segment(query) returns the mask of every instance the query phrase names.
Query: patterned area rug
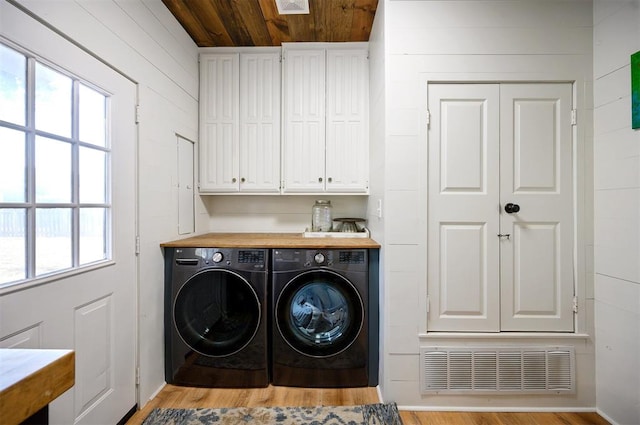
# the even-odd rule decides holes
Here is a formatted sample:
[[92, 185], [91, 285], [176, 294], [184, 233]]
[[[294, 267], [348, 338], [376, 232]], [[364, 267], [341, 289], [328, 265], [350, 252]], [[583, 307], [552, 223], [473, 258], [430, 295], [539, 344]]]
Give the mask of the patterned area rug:
[[142, 425], [201, 425], [205, 424], [238, 425], [246, 424], [261, 425], [403, 425], [395, 403], [352, 406], [293, 407], [257, 407], [223, 408], [175, 409], [170, 408], [154, 409], [144, 421]]

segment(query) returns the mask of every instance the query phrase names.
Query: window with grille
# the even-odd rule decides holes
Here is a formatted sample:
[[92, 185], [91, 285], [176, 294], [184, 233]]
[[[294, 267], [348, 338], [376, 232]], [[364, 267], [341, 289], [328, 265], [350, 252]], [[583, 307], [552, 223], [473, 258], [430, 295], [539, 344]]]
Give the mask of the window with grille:
[[108, 260], [110, 256], [111, 231], [109, 112], [109, 96], [98, 88], [59, 67], [18, 48], [0, 41], [0, 287], [78, 268]]

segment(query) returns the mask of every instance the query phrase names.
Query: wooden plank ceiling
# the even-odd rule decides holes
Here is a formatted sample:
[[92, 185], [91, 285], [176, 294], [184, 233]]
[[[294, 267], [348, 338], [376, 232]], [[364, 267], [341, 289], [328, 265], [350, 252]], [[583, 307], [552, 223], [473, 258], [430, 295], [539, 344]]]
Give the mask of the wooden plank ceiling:
[[335, 42], [368, 41], [377, 6], [378, 0], [309, 0], [309, 15], [280, 15], [274, 0], [162, 0], [167, 7], [199, 47], [232, 46], [279, 46], [283, 42]]

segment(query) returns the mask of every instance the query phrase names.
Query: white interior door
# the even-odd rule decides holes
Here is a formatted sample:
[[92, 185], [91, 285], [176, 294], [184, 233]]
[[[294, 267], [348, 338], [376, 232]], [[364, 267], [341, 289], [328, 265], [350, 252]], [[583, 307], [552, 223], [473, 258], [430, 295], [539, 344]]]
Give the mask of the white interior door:
[[573, 331], [573, 208], [571, 134], [571, 84], [540, 83], [536, 84], [434, 84], [429, 86], [428, 102], [431, 118], [429, 132], [428, 257], [429, 331]]
[[[502, 205], [500, 212], [500, 232], [511, 236], [501, 240], [501, 307], [501, 331], [573, 331], [573, 215], [571, 115], [572, 87], [567, 84], [501, 84], [501, 138], [500, 197]], [[504, 207], [508, 204], [518, 205], [510, 209]], [[507, 213], [514, 208], [519, 212]]]
[[135, 246], [136, 228], [136, 175], [137, 141], [135, 120], [136, 90], [135, 84], [6, 2], [0, 2], [0, 36], [8, 39], [90, 83], [107, 94], [109, 124], [107, 132], [111, 149], [110, 172], [111, 225], [107, 232], [109, 260], [85, 268], [82, 273], [72, 272], [39, 280], [38, 284], [0, 290], [0, 347], [75, 349], [75, 385], [50, 405], [50, 422], [58, 424], [115, 424], [136, 404], [135, 372], [136, 368], [137, 291]]
[[499, 331], [499, 247], [497, 235], [499, 231], [498, 215], [499, 195], [499, 86], [486, 84], [438, 84], [429, 86], [428, 101], [432, 117], [429, 132], [428, 167], [429, 171], [428, 202], [428, 275], [429, 309], [428, 331]]

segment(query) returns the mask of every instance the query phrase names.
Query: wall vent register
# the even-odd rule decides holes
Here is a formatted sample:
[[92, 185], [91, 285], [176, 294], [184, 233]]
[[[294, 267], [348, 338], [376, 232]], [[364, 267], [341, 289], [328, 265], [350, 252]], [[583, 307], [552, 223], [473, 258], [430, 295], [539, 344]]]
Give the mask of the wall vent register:
[[574, 348], [569, 346], [558, 347], [552, 346], [500, 347], [461, 347], [422, 347], [420, 351], [421, 389], [422, 394], [438, 393], [447, 394], [513, 394], [575, 394], [575, 355]]

